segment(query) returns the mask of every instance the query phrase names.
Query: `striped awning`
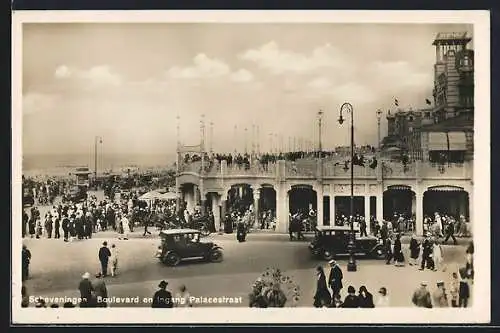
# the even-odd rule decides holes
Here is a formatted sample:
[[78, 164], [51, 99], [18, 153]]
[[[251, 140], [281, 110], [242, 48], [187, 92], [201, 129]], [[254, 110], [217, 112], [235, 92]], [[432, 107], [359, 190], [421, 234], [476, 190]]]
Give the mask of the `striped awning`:
[[387, 190], [403, 190], [408, 191], [406, 190], [411, 190], [411, 186], [405, 185], [389, 185], [391, 186], [387, 186]]
[[451, 192], [464, 191], [464, 188], [457, 186], [448, 185], [445, 185], [441, 186], [433, 186], [428, 188], [427, 190], [432, 191]]
[[447, 151], [448, 149], [448, 145], [446, 133], [442, 132], [430, 132], [429, 135], [428, 147], [429, 151]]
[[466, 137], [465, 132], [450, 132], [448, 133], [449, 145], [449, 150], [458, 151], [465, 151], [466, 149]]

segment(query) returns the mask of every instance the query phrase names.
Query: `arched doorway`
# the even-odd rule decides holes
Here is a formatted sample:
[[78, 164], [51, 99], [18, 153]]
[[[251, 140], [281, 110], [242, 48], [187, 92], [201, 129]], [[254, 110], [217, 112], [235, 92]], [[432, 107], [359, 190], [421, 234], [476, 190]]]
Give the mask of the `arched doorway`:
[[317, 211], [317, 197], [316, 193], [311, 185], [294, 185], [289, 192], [289, 212], [292, 214], [298, 213], [296, 212], [308, 213], [311, 208]]
[[199, 204], [200, 196], [200, 192], [198, 188], [195, 184], [191, 183], [184, 183], [180, 185], [181, 191], [182, 196], [180, 201], [180, 211], [184, 211], [185, 208], [191, 213], [193, 213], [195, 209]]
[[276, 217], [276, 192], [273, 186], [265, 184], [260, 188], [260, 195], [258, 203], [258, 208], [259, 218], [258, 216], [259, 226], [257, 226], [261, 229], [275, 229], [273, 222]]
[[411, 232], [415, 231], [416, 225], [415, 225], [416, 195], [412, 190], [411, 186], [405, 185], [391, 185], [383, 192], [383, 219], [392, 222], [394, 227], [398, 227], [400, 232]]
[[247, 210], [253, 205], [253, 191], [252, 187], [248, 184], [237, 184], [232, 186], [228, 192], [228, 198], [227, 202], [229, 210], [229, 212], [237, 211], [243, 214]]
[[424, 215], [433, 216], [436, 211], [441, 215], [449, 215], [457, 219], [462, 215], [468, 220], [469, 218], [469, 195], [462, 187], [454, 186], [434, 186], [428, 188], [423, 197], [423, 205]]
[[[349, 218], [351, 214], [350, 210], [351, 196], [335, 196], [335, 202], [334, 200], [336, 214], [335, 221], [335, 225], [342, 225], [344, 220]], [[359, 216], [364, 217], [365, 215], [365, 202], [364, 204], [365, 196], [353, 196], [353, 214], [355, 217], [359, 215]]]

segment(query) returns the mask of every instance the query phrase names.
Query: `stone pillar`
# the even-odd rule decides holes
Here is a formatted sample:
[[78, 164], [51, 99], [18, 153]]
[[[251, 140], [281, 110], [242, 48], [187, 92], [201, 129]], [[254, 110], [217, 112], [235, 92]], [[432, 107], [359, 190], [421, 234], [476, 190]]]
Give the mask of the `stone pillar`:
[[219, 230], [219, 232], [224, 232], [224, 226], [226, 213], [227, 207], [227, 192], [226, 192], [222, 195], [221, 196], [219, 202], [221, 208], [220, 212], [221, 210], [220, 216], [221, 214], [221, 219], [219, 224], [217, 227]]
[[[336, 211], [335, 200], [336, 196], [335, 195], [331, 195], [330, 198], [330, 225], [333, 226], [335, 225], [336, 221]], [[333, 193], [332, 191], [331, 193]]]
[[260, 188], [258, 188], [253, 190], [254, 210], [255, 219], [254, 224], [259, 225], [260, 225], [260, 212], [259, 208], [260, 192]]
[[181, 206], [182, 195], [182, 191], [180, 187], [176, 186], [176, 214], [178, 214], [180, 210]]
[[199, 187], [195, 185], [194, 187], [193, 185], [194, 196], [193, 194], [194, 198], [194, 206], [197, 206], [199, 204], [200, 200], [200, 196]]
[[383, 220], [383, 187], [382, 190], [377, 196], [376, 199], [376, 219], [380, 224]]
[[369, 235], [371, 230], [370, 219], [371, 214], [370, 209], [370, 195], [365, 195], [364, 200], [365, 219], [366, 224], [367, 228], [367, 232]]
[[423, 235], [424, 231], [423, 226], [423, 193], [420, 191], [416, 191], [416, 195], [415, 193], [416, 198], [415, 203], [416, 201], [415, 215], [416, 223], [416, 234], [419, 236]]
[[324, 224], [324, 218], [323, 199], [323, 187], [321, 183], [316, 189], [317, 201], [317, 225], [319, 226], [323, 226]]
[[288, 194], [286, 188], [284, 184], [279, 184], [276, 193], [276, 221], [277, 219], [276, 231], [282, 233], [288, 233], [289, 216], [288, 201]]
[[211, 194], [212, 198], [212, 211], [214, 218], [214, 223], [216, 230], [218, 230], [221, 223], [220, 204], [220, 198], [219, 194], [213, 193]]

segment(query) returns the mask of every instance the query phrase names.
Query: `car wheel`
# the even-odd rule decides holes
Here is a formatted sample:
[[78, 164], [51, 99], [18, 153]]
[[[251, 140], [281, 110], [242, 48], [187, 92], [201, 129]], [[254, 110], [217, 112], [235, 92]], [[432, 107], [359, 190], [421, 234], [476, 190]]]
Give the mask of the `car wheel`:
[[385, 258], [385, 254], [383, 250], [380, 248], [375, 249], [372, 253], [372, 256], [377, 259], [383, 259]]
[[323, 258], [328, 261], [332, 260], [333, 258], [334, 260], [334, 255], [331, 251], [325, 250], [323, 253]]
[[175, 266], [179, 264], [181, 260], [180, 256], [176, 253], [172, 252], [170, 253], [169, 253], [163, 258], [163, 262], [168, 265], [171, 266]]
[[212, 262], [221, 262], [223, 259], [223, 254], [221, 250], [217, 249], [210, 252], [209, 256], [209, 260]]

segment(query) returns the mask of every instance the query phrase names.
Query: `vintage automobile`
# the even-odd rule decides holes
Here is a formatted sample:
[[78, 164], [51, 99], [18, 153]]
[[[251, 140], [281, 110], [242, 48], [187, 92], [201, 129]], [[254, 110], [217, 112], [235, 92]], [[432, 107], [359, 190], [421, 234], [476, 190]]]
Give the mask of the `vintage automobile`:
[[35, 203], [33, 196], [29, 190], [29, 189], [24, 188], [26, 189], [23, 189], [23, 197], [22, 201], [23, 203], [23, 207], [30, 207], [34, 205]]
[[[314, 240], [310, 243], [309, 248], [313, 256], [317, 257], [321, 257], [326, 260], [330, 260], [339, 255], [344, 255], [349, 253], [348, 245], [351, 231], [349, 226], [317, 226], [315, 230], [315, 235]], [[385, 254], [383, 246], [382, 240], [376, 237], [371, 235], [360, 237], [359, 234], [359, 230], [355, 230], [355, 248], [354, 253], [357, 255], [361, 255], [379, 259], [384, 258]]]
[[222, 248], [213, 242], [200, 242], [200, 231], [193, 229], [169, 229], [160, 231], [161, 244], [158, 248], [156, 255], [162, 262], [170, 266], [177, 266], [182, 260], [191, 259], [200, 259], [212, 262], [221, 262], [223, 259], [223, 255]]
[[83, 201], [87, 199], [87, 190], [85, 186], [73, 186], [66, 195], [65, 197], [65, 201], [78, 202], [79, 202]]

